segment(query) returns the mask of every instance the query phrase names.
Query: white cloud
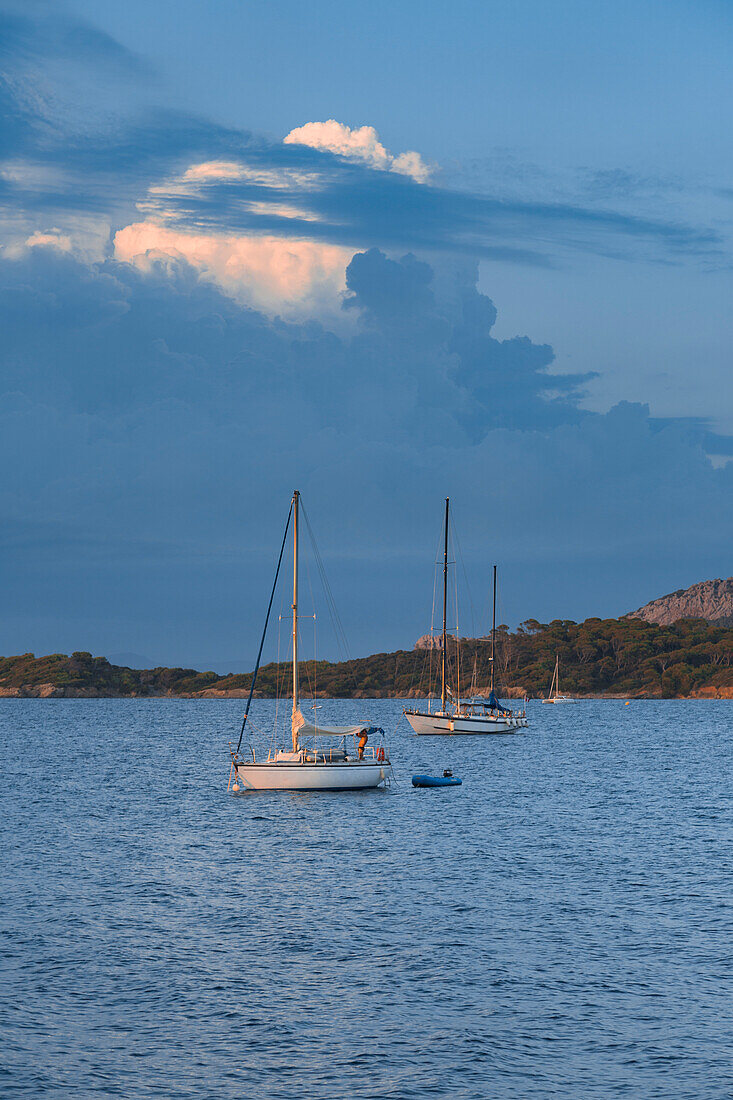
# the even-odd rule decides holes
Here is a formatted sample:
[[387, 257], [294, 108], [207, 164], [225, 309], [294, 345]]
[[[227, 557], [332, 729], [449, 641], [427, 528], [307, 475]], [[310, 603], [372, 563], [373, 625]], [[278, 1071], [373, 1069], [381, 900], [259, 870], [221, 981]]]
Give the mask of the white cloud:
[[41, 246], [53, 247], [61, 251], [68, 252], [72, 252], [72, 243], [71, 236], [63, 233], [59, 229], [55, 227], [45, 233], [36, 230], [31, 236], [26, 239], [25, 244], [28, 247]]
[[190, 264], [205, 278], [215, 283], [235, 300], [266, 312], [298, 317], [337, 312], [345, 286], [345, 271], [354, 250], [307, 240], [296, 240], [270, 236], [233, 236], [187, 233], [146, 221], [129, 225], [117, 232], [114, 239], [115, 257], [119, 260], [129, 262], [144, 270], [164, 259], [183, 259]]
[[264, 217], [278, 217], [293, 220], [301, 220], [311, 222], [317, 222], [323, 220], [319, 214], [297, 206], [293, 204], [274, 201], [248, 201], [242, 205], [252, 213]]
[[201, 181], [231, 179], [241, 179], [245, 169], [243, 165], [238, 163], [219, 160], [200, 163], [189, 167], [181, 177], [183, 181]]
[[73, 253], [74, 249], [71, 236], [63, 233], [57, 228], [53, 228], [46, 232], [35, 231], [29, 236], [17, 236], [0, 246], [0, 254], [6, 259], [19, 259], [27, 253], [29, 249], [36, 247], [50, 247], [66, 253]]
[[166, 182], [150, 189], [151, 193], [157, 194], [174, 193], [191, 193], [197, 190], [199, 185], [229, 181], [243, 181], [274, 190], [294, 190], [305, 186], [310, 187], [317, 186], [320, 178], [318, 173], [305, 170], [297, 169], [267, 167], [232, 161], [216, 160], [192, 165], [181, 175], [172, 178]]
[[[312, 191], [322, 185], [319, 171], [266, 166], [222, 159], [191, 164], [186, 170], [150, 187], [145, 198], [137, 204], [142, 219], [119, 230], [114, 237], [115, 257], [145, 270], [162, 261], [183, 259], [237, 301], [271, 314], [300, 319], [314, 313], [333, 322], [342, 315], [340, 309], [345, 286], [345, 271], [355, 249], [302, 238], [285, 238], [272, 235], [198, 232], [180, 227], [177, 200], [202, 193], [218, 184], [243, 182], [273, 192], [272, 202], [260, 192], [257, 199], [241, 197], [238, 206], [256, 216], [315, 222], [321, 218], [299, 202], [303, 189]], [[323, 123], [309, 123], [290, 132], [284, 140], [288, 144], [303, 144], [357, 159], [374, 168], [406, 175], [425, 183], [430, 171], [417, 152], [409, 151], [394, 156], [382, 145], [374, 128], [366, 125], [356, 130], [330, 119]]]
[[418, 182], [423, 183], [429, 179], [430, 169], [417, 152], [409, 151], [393, 156], [382, 144], [374, 127], [365, 125], [354, 129], [333, 119], [322, 122], [310, 122], [292, 130], [284, 139], [285, 144], [302, 144], [313, 148], [330, 151], [341, 156], [355, 158], [376, 169], [410, 176]]
[[107, 221], [91, 217], [68, 217], [59, 225], [48, 228], [32, 225], [33, 219], [20, 213], [14, 216], [0, 215], [0, 255], [10, 259], [18, 259], [35, 247], [53, 248], [90, 263], [101, 262], [109, 251], [110, 227]]
[[0, 178], [12, 184], [21, 186], [27, 189], [39, 192], [49, 191], [60, 186], [67, 178], [66, 174], [41, 163], [21, 160], [8, 160], [0, 163]]
[[238, 199], [239, 208], [260, 216], [271, 216], [308, 221], [319, 221], [321, 216], [297, 203], [298, 192], [304, 187], [313, 188], [319, 186], [318, 174], [296, 170], [267, 168], [231, 161], [218, 160], [191, 165], [184, 173], [170, 177], [163, 182], [149, 187], [146, 198], [136, 203], [137, 208], [142, 214], [158, 223], [174, 224], [180, 215], [176, 207], [176, 201], [205, 193], [207, 187], [222, 182], [243, 182], [276, 192], [289, 191], [293, 197], [288, 202], [278, 195], [270, 199]]

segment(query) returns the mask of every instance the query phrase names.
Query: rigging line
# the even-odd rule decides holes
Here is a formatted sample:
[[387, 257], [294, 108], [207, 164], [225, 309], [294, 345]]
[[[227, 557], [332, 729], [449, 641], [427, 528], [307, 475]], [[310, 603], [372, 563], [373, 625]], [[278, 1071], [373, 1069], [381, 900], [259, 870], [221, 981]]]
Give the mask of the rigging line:
[[301, 501], [301, 505], [319, 574], [337, 645], [337, 650], [340, 650], [342, 660], [346, 665], [345, 672], [354, 689], [357, 685], [355, 668], [349, 649], [348, 640], [339, 615], [335, 599], [329, 583], [325, 568], [308, 515]]
[[246, 705], [237, 747], [237, 754], [239, 753], [246, 723], [254, 691], [272, 606], [286, 542], [293, 506], [291, 501], [282, 542], [272, 589], [269, 601], [255, 668], [253, 672], [251, 685]]
[[[454, 639], [455, 643], [454, 684], [456, 701], [460, 703], [461, 695], [461, 652], [458, 585], [459, 582], [457, 556], [452, 562], [455, 566], [453, 577], [452, 593], [455, 628]], [[450, 521], [450, 527], [452, 538], [452, 549], [457, 555], [456, 534], [452, 515]]]
[[313, 699], [314, 723], [317, 727], [317, 675], [318, 671], [317, 648], [317, 619], [314, 605], [313, 626], [314, 654], [313, 683]]
[[412, 662], [412, 670], [409, 685], [409, 692], [418, 692], [418, 698], [427, 683], [427, 694], [430, 690], [431, 667], [429, 667], [431, 652], [431, 645], [433, 638], [432, 625], [434, 614], [434, 606], [431, 614], [429, 634], [427, 634], [428, 644], [426, 648], [413, 645]]
[[256, 723], [252, 720], [249, 728], [254, 731], [254, 733], [261, 735], [263, 734], [263, 730], [255, 724]]
[[427, 696], [428, 700], [433, 696], [434, 676], [433, 666], [434, 660], [433, 643], [435, 636], [435, 613], [440, 562], [440, 545], [442, 536], [438, 535], [434, 555], [434, 573], [428, 650], [424, 658], [421, 679], [422, 683], [427, 665]]
[[[311, 588], [311, 597], [313, 609], [313, 701], [314, 725], [317, 726], [317, 707], [318, 709], [317, 699], [318, 653], [317, 616], [314, 597]], [[310, 572], [309, 575], [309, 586], [310, 584]]]
[[315, 561], [317, 569], [322, 564], [316, 543], [314, 533], [308, 517], [305, 507], [303, 507], [303, 514], [313, 552], [313, 560]]
[[[315, 658], [303, 661], [299, 661], [299, 667], [311, 693], [311, 697], [315, 698], [313, 694], [314, 690], [314, 677], [316, 662]], [[299, 644], [303, 637], [302, 630], [298, 630]], [[303, 616], [299, 615], [299, 621], [304, 618], [309, 618], [312, 616]], [[316, 616], [313, 614], [314, 626], [314, 634], [315, 632], [315, 624]]]
[[[454, 572], [454, 590], [455, 612], [455, 637], [456, 645], [455, 649], [456, 671], [456, 678], [455, 682], [457, 699], [460, 703], [461, 691], [460, 677], [461, 667], [460, 637], [459, 620], [458, 587], [458, 569], [456, 568]], [[455, 531], [454, 533], [454, 543], [455, 541]]]
[[415, 691], [419, 693], [426, 687], [426, 694], [430, 696], [432, 676], [432, 650], [435, 595], [435, 576], [434, 574], [433, 597], [433, 606], [430, 621], [430, 629], [427, 635], [428, 643], [424, 650], [416, 645], [413, 646], [413, 653], [412, 670], [410, 682], [410, 692]]
[[457, 531], [453, 522], [453, 518], [451, 515], [451, 529], [455, 546], [457, 551], [457, 557], [460, 562], [461, 568], [465, 581], [471, 615], [471, 625], [472, 635], [476, 636], [475, 608], [470, 585], [460, 542]]
[[438, 569], [441, 564], [439, 558], [440, 542], [438, 542], [434, 557], [434, 575], [432, 601], [430, 624], [430, 633], [432, 634], [435, 630], [435, 614], [436, 598], [438, 579]]
[[[313, 543], [314, 551], [317, 556], [319, 572], [338, 648], [341, 649], [342, 660], [351, 661], [351, 656], [347, 638], [327, 576], [324, 565], [314, 540]], [[311, 537], [313, 538], [312, 531], [310, 530]]]
[[324, 595], [336, 636], [337, 645], [341, 643], [340, 632], [345, 644], [345, 633], [339, 618], [332, 592], [325, 573], [325, 569], [306, 510], [303, 506], [303, 513], [316, 564], [324, 591]]
[[[275, 723], [273, 729], [273, 741], [280, 737], [279, 723], [280, 705], [281, 701], [289, 697], [286, 693], [286, 685], [291, 673], [291, 669], [287, 661], [282, 661], [282, 625], [285, 620], [284, 612], [286, 603], [286, 585], [281, 591], [281, 604], [278, 622], [278, 661], [276, 669], [276, 708]], [[287, 641], [288, 647], [292, 646], [292, 632], [290, 624], [290, 616], [288, 616]], [[281, 737], [285, 738], [284, 730]]]
[[[435, 612], [438, 577], [440, 541], [439, 536], [434, 553], [434, 570], [431, 613], [429, 621], [428, 644], [425, 650], [421, 653], [419, 649], [414, 646], [414, 654], [412, 675], [410, 689], [420, 691], [425, 687], [427, 699], [431, 697], [433, 677], [433, 646], [435, 627]], [[421, 666], [418, 674], [418, 665]]]
[[[284, 585], [281, 591], [281, 602], [278, 625], [278, 661], [276, 671], [276, 724], [272, 736], [277, 737], [279, 732], [278, 725], [279, 721], [280, 701], [286, 698], [285, 691], [286, 680], [290, 673], [287, 662], [282, 660], [282, 646], [281, 642], [282, 632], [282, 625], [284, 621], [284, 612], [286, 604], [286, 586]], [[290, 636], [290, 644], [292, 644], [292, 636]]]
[[[499, 621], [499, 625], [506, 625], [505, 618], [505, 610], [499, 589], [497, 596], [497, 604]], [[497, 634], [497, 639], [501, 638], [500, 646], [496, 646], [497, 653], [501, 647], [502, 659], [501, 664], [506, 654], [506, 645], [507, 647], [506, 634]], [[509, 681], [506, 677], [506, 668], [504, 671], [505, 677], [501, 685], [504, 689]], [[497, 670], [495, 668], [495, 675]]]
[[[316, 617], [315, 602], [309, 561], [305, 558], [304, 562], [308, 587], [310, 594], [311, 606], [313, 610], [314, 634], [314, 644], [312, 660], [312, 666], [307, 661], [304, 666], [304, 673], [311, 692], [313, 703], [314, 715], [315, 713], [315, 666], [317, 659], [317, 651], [315, 647], [315, 627]], [[299, 619], [309, 617], [300, 614]]]
[[[350, 664], [350, 657], [348, 643], [345, 632], [340, 619], [333, 594], [330, 588], [324, 565], [306, 509], [302, 509], [315, 562], [317, 567], [337, 645], [337, 650], [341, 650], [341, 657], [347, 661], [346, 676], [352, 680], [352, 686], [356, 687], [355, 671]], [[317, 705], [317, 678], [318, 672], [316, 652], [317, 638], [317, 618], [315, 614], [315, 602], [312, 589], [310, 569], [307, 573], [314, 611], [314, 657], [311, 681], [310, 672], [308, 677], [313, 697], [314, 717], [316, 723], [315, 709]]]
[[281, 605], [281, 612], [278, 618], [278, 628], [277, 657], [275, 677], [275, 713], [270, 746], [270, 752], [274, 750], [278, 732], [279, 709], [280, 693], [282, 684], [281, 679], [280, 665], [281, 647], [282, 607]]
[[[425, 680], [425, 673], [428, 657], [428, 651], [421, 652], [419, 648], [413, 647], [412, 671], [409, 683], [409, 691], [420, 691]], [[418, 674], [418, 665], [422, 666]]]

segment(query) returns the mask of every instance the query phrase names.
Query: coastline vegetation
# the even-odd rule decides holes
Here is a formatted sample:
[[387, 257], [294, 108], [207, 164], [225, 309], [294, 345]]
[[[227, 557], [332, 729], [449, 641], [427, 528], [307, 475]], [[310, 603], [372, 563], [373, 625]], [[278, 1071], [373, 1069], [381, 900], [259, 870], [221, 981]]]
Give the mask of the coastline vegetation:
[[[733, 628], [715, 625], [702, 619], [683, 619], [666, 627], [632, 618], [612, 619], [590, 618], [581, 623], [560, 619], [544, 625], [530, 618], [513, 632], [503, 625], [496, 632], [496, 682], [500, 692], [510, 696], [540, 697], [547, 693], [557, 653], [559, 657], [562, 691], [576, 696], [675, 697], [733, 697]], [[140, 671], [110, 664], [105, 658], [80, 652], [36, 657], [32, 654], [0, 658], [0, 696], [103, 697], [246, 695], [251, 683], [251, 673], [221, 676], [211, 671], [162, 667]], [[301, 687], [304, 697], [423, 697], [434, 685], [440, 659], [440, 650], [419, 649], [376, 654], [343, 662], [305, 661], [300, 664]], [[490, 638], [449, 640], [448, 660], [453, 670], [458, 646], [463, 677], [461, 695], [486, 692], [490, 679]], [[267, 664], [259, 670], [256, 695], [263, 698], [289, 693], [289, 664]]]

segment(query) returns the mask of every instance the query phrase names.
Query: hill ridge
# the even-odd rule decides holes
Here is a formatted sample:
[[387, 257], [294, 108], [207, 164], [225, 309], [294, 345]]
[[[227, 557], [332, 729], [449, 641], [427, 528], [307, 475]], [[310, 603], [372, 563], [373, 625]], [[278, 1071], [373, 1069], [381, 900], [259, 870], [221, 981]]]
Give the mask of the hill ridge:
[[650, 601], [635, 611], [628, 613], [628, 617], [642, 619], [647, 622], [668, 625], [685, 618], [702, 618], [709, 622], [725, 626], [733, 626], [733, 576], [725, 579], [719, 578], [698, 582], [686, 589], [680, 589]]

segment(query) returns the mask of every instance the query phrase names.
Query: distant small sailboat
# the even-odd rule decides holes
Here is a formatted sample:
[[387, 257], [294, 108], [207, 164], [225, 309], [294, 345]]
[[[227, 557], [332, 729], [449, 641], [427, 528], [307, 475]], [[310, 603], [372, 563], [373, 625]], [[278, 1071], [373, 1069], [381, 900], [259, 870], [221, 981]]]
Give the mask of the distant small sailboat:
[[[458, 689], [455, 696], [447, 684], [447, 601], [449, 518], [449, 498], [445, 499], [445, 511], [443, 570], [443, 602], [441, 672], [441, 710], [431, 711], [429, 702], [427, 711], [407, 707], [404, 711], [405, 717], [416, 734], [420, 735], [493, 734], [510, 734], [529, 726], [525, 710], [513, 712], [502, 704], [497, 697], [494, 685], [496, 626], [496, 566], [494, 566], [491, 666], [491, 684], [488, 698], [471, 698], [462, 702]], [[448, 696], [452, 700], [449, 708]]]
[[[299, 520], [300, 494], [295, 490], [291, 503], [261, 641], [237, 746], [231, 749], [230, 788], [234, 777], [234, 789], [238, 791], [240, 783], [246, 790], [330, 791], [364, 790], [385, 785], [393, 775], [388, 752], [383, 744], [366, 747], [369, 736], [384, 732], [364, 722], [346, 726], [326, 726], [317, 721], [314, 701], [314, 719], [310, 723], [302, 713], [299, 697], [298, 636]], [[293, 522], [292, 672], [292, 749], [271, 749], [264, 758], [257, 758], [253, 747], [249, 750], [251, 759], [245, 759], [241, 752], [242, 741], [253, 696], [269, 619], [291, 518]], [[350, 741], [354, 746], [350, 752], [347, 746]], [[327, 745], [321, 743], [325, 737]]]
[[556, 661], [549, 693], [549, 695], [541, 701], [546, 704], [576, 704], [577, 700], [569, 696], [560, 693], [559, 684], [559, 655], [556, 655]]

